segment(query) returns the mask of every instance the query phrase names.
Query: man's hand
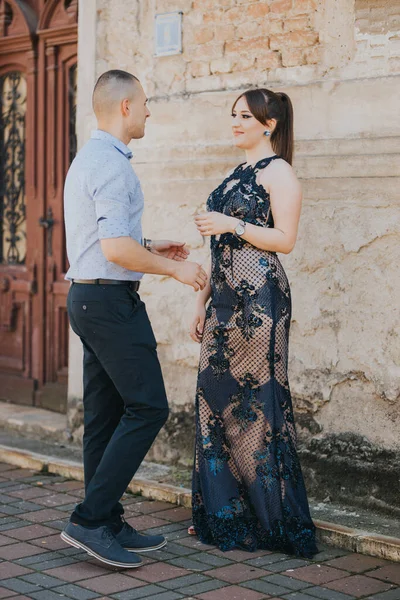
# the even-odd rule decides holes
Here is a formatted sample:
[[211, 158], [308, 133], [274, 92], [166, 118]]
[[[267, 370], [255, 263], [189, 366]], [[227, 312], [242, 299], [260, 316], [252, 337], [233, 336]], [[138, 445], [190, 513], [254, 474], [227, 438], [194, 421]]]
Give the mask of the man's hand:
[[177, 261], [185, 261], [188, 257], [190, 253], [184, 242], [177, 242], [166, 240], [157, 240], [151, 242], [151, 253], [170, 259]]
[[174, 268], [172, 275], [173, 278], [180, 282], [193, 287], [196, 292], [204, 289], [207, 283], [208, 277], [206, 273], [203, 268], [199, 264], [192, 262], [182, 262]]

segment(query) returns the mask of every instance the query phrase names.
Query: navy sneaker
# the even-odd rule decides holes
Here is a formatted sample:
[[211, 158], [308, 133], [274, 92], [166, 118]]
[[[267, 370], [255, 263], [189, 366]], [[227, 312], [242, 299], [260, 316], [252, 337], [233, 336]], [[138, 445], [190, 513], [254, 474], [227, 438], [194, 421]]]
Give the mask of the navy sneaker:
[[117, 540], [112, 532], [107, 526], [91, 529], [69, 522], [63, 532], [60, 534], [63, 541], [77, 548], [85, 550], [88, 554], [109, 565], [124, 568], [133, 568], [138, 567], [142, 564], [142, 560], [134, 554], [125, 550]]
[[139, 533], [125, 521], [123, 521], [123, 525], [121, 530], [115, 537], [118, 543], [126, 550], [130, 552], [147, 552], [161, 549], [163, 547], [167, 544], [167, 540], [162, 535], [144, 535]]

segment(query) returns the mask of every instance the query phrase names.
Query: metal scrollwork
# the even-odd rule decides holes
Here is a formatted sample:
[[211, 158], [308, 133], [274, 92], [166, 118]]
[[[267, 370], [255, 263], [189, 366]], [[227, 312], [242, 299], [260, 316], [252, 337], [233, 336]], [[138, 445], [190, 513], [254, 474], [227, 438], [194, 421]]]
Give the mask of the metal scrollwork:
[[26, 232], [25, 181], [25, 124], [26, 102], [26, 81], [24, 75], [19, 72], [10, 72], [0, 77], [0, 263], [13, 264], [24, 264], [26, 254]]

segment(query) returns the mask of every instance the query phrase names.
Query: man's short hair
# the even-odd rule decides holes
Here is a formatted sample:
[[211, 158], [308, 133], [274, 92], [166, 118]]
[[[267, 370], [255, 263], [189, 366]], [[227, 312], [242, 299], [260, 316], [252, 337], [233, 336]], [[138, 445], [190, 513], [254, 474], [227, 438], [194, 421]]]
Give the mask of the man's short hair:
[[122, 70], [114, 69], [103, 73], [98, 79], [95, 85], [93, 93], [93, 108], [96, 115], [103, 114], [112, 110], [116, 103], [121, 102], [124, 98], [132, 96], [131, 89], [135, 87], [140, 83], [138, 78], [130, 73]]

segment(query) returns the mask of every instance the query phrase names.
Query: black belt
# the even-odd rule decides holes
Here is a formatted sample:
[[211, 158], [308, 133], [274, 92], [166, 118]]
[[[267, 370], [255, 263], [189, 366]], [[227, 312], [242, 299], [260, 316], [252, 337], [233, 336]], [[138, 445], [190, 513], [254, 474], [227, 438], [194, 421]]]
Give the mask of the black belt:
[[138, 291], [140, 286], [140, 281], [127, 281], [108, 279], [103, 279], [90, 279], [86, 280], [80, 279], [72, 279], [73, 284], [83, 284], [106, 285], [124, 285], [128, 287], [134, 291]]

